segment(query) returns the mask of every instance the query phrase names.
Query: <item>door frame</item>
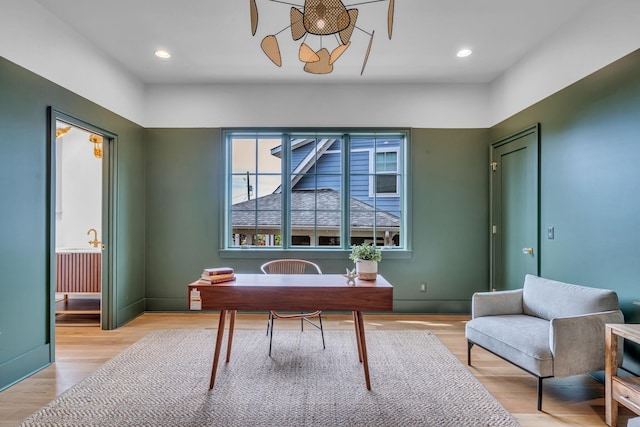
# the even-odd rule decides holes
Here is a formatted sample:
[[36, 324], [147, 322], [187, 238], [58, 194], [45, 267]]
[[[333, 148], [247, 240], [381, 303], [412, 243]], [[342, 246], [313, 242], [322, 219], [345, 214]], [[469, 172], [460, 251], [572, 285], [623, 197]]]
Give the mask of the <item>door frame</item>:
[[491, 144], [489, 148], [489, 154], [490, 160], [489, 171], [490, 181], [489, 186], [490, 208], [489, 241], [490, 239], [490, 272], [489, 291], [496, 291], [496, 264], [501, 261], [497, 259], [494, 226], [501, 226], [496, 221], [496, 213], [494, 207], [494, 189], [495, 179], [493, 167], [494, 163], [498, 160], [495, 155], [496, 149], [527, 136], [535, 134], [534, 151], [534, 193], [535, 215], [534, 226], [536, 233], [535, 241], [536, 249], [536, 275], [540, 272], [540, 182], [540, 124], [537, 123], [526, 128], [514, 133]]
[[56, 121], [60, 120], [80, 129], [93, 133], [97, 133], [103, 136], [102, 181], [102, 246], [101, 309], [101, 328], [106, 330], [115, 328], [116, 317], [115, 308], [116, 291], [115, 278], [116, 267], [115, 263], [116, 233], [116, 217], [117, 207], [116, 203], [117, 181], [117, 134], [48, 106], [47, 116], [49, 128], [48, 158], [48, 205], [49, 213], [47, 223], [48, 234], [49, 286], [50, 309], [49, 318], [50, 325], [51, 361], [55, 360], [55, 278], [56, 274], [55, 259], [56, 216], [55, 212], [56, 200]]

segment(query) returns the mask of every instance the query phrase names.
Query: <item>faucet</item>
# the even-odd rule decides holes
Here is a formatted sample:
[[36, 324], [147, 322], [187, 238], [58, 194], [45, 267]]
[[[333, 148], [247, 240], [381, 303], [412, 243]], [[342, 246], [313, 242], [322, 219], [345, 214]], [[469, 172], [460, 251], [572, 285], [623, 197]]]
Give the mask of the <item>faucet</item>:
[[92, 245], [94, 248], [98, 248], [98, 246], [101, 242], [97, 239], [97, 230], [93, 228], [90, 228], [87, 233], [88, 236], [93, 230], [94, 235], [94, 239], [89, 241], [88, 243]]

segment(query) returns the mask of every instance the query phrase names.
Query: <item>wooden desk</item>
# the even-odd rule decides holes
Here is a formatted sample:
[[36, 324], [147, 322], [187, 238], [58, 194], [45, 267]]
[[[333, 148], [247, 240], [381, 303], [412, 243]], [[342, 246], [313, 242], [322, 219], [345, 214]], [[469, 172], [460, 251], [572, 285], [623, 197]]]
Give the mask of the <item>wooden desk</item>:
[[620, 403], [635, 413], [640, 415], [640, 378], [636, 377], [617, 377], [618, 363], [618, 350], [619, 337], [640, 343], [640, 324], [607, 324], [605, 332], [606, 352], [605, 379], [606, 424], [613, 427], [617, 426], [618, 418], [618, 411]]
[[304, 275], [274, 274], [237, 274], [235, 281], [211, 285], [195, 282], [189, 285], [189, 296], [194, 288], [200, 291], [202, 310], [220, 310], [220, 314], [210, 384], [210, 390], [214, 384], [224, 332], [227, 310], [230, 315], [226, 363], [230, 358], [235, 319], [237, 310], [288, 310], [299, 311], [303, 310], [348, 311], [353, 312], [359, 360], [363, 365], [367, 389], [371, 389], [369, 374], [363, 316], [362, 311], [391, 311], [393, 300], [393, 286], [379, 274], [376, 281], [356, 280], [356, 286], [347, 286], [345, 277], [339, 274]]

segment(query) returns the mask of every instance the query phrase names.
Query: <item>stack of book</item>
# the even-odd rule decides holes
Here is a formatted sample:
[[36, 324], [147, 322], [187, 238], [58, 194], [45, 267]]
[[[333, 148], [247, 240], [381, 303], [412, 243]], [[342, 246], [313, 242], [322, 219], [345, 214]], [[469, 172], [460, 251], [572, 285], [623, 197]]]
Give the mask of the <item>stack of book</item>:
[[227, 267], [220, 267], [218, 268], [206, 268], [204, 269], [199, 282], [207, 284], [212, 284], [226, 282], [235, 280], [235, 276], [233, 268]]

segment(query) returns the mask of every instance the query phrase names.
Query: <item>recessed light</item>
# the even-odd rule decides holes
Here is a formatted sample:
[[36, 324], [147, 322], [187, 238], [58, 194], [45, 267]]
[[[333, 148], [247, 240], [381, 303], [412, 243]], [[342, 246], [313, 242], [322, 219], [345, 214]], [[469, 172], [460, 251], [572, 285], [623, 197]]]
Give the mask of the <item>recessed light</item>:
[[154, 51], [155, 55], [155, 56], [161, 59], [168, 59], [172, 56], [171, 55], [168, 51], [160, 49]]
[[467, 57], [467, 56], [471, 55], [472, 51], [469, 49], [461, 49], [461, 50], [457, 52], [457, 56], [461, 58], [463, 57]]

